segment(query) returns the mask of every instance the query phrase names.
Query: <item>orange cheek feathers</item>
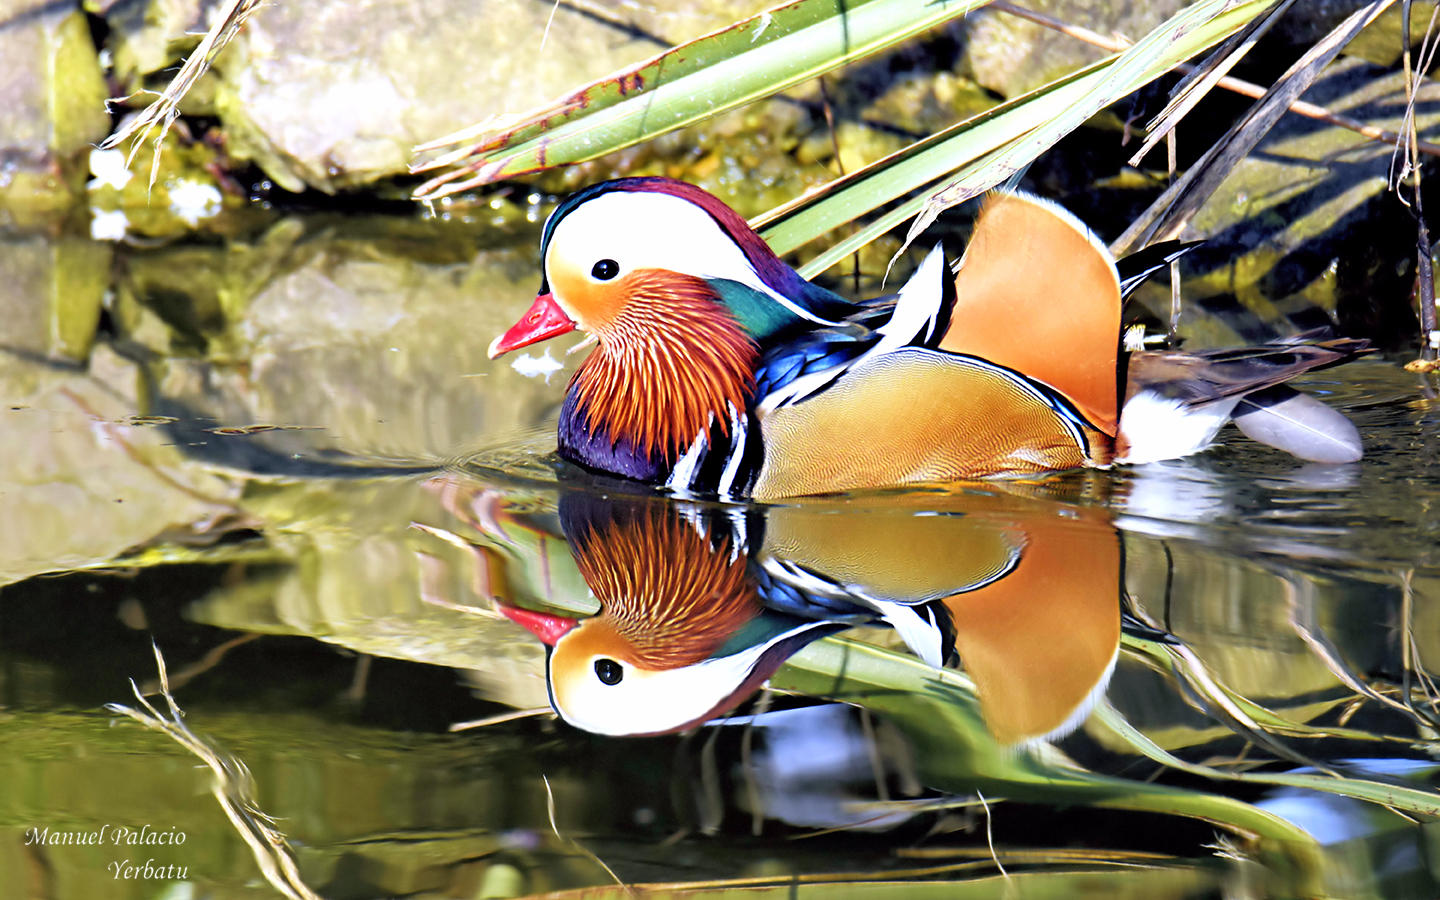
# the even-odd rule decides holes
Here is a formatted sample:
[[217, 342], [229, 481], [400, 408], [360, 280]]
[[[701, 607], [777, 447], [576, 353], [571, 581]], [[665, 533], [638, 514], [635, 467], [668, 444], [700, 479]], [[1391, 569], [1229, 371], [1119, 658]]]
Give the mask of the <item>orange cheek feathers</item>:
[[634, 273], [606, 282], [595, 282], [573, 266], [552, 259], [548, 271], [553, 293], [563, 299], [565, 306], [574, 316], [576, 327], [601, 337], [621, 314], [635, 293]]

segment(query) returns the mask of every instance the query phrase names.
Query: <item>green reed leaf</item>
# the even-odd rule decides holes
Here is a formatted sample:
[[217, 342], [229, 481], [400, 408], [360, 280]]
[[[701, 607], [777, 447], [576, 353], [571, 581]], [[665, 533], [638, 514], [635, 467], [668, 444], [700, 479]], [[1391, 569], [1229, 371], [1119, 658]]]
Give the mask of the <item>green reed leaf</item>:
[[679, 46], [599, 80], [525, 114], [502, 118], [492, 127], [481, 125], [418, 148], [422, 153], [454, 145], [453, 151], [412, 165], [412, 172], [462, 164], [417, 188], [416, 199], [430, 199], [521, 174], [593, 159], [776, 93], [893, 46], [985, 4], [979, 0], [797, 0]]
[[927, 194], [911, 199], [802, 267], [801, 273], [810, 278], [916, 215], [922, 215], [909, 232], [913, 239], [943, 210], [1006, 181], [1096, 113], [1174, 68], [1177, 64], [1222, 42], [1270, 6], [1269, 0], [1231, 4], [1224, 0], [1205, 0], [1181, 11], [1128, 49], [930, 137], [763, 216], [752, 222], [778, 252], [788, 252], [921, 187], [928, 187]]
[[1339, 777], [1306, 773], [1280, 773], [1228, 772], [1185, 761], [1165, 751], [1128, 722], [1109, 704], [1100, 704], [1092, 715], [1099, 724], [1140, 754], [1169, 767], [1205, 778], [1304, 788], [1367, 801], [1431, 817], [1440, 816], [1440, 794], [1432, 790], [1391, 784], [1351, 777]]
[[977, 789], [1016, 800], [1046, 803], [1082, 803], [1113, 808], [1154, 812], [1203, 819], [1242, 834], [1261, 837], [1291, 857], [1304, 878], [1318, 873], [1319, 845], [1299, 827], [1268, 811], [1223, 795], [1099, 775], [1074, 766], [1042, 744], [1024, 750], [999, 745], [986, 729], [973, 682], [954, 670], [935, 670], [914, 658], [839, 636], [812, 644], [791, 658], [771, 679], [771, 687], [857, 704], [889, 717], [915, 743], [925, 784], [947, 791], [964, 794]]

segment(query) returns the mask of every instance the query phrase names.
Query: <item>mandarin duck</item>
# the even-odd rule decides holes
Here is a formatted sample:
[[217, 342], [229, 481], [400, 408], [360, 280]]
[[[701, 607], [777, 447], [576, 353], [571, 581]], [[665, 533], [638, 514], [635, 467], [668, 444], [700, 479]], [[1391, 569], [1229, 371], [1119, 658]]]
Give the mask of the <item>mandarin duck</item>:
[[582, 620], [501, 603], [496, 608], [551, 647], [545, 668], [552, 706], [566, 722], [591, 732], [613, 735], [647, 735], [685, 730], [728, 712], [755, 691], [786, 659], [816, 639], [862, 624], [893, 624], [915, 651], [934, 665], [941, 665], [952, 648], [948, 617], [932, 597], [886, 599], [847, 594], [839, 590], [810, 591], [787, 584], [793, 573], [758, 577], [745, 546], [759, 518], [713, 515], [637, 498], [611, 498], [576, 493], [562, 497], [559, 516], [577, 568], [600, 605], [599, 614]]
[[654, 500], [575, 493], [562, 496], [559, 516], [577, 567], [600, 605], [599, 614], [583, 619], [499, 603], [499, 610], [550, 646], [545, 672], [553, 708], [571, 725], [607, 735], [647, 735], [685, 730], [724, 715], [753, 694], [789, 657], [817, 639], [860, 625], [890, 626], [909, 649], [931, 666], [943, 666], [955, 652], [976, 686], [982, 714], [996, 741], [1011, 746], [1059, 737], [1078, 724], [1107, 684], [1116, 659], [1122, 625], [1120, 539], [1101, 509], [1064, 509], [1003, 494], [968, 494], [958, 498], [908, 497], [873, 509], [814, 504], [725, 512]]
[[730, 207], [698, 187], [665, 178], [625, 178], [588, 187], [559, 204], [541, 233], [542, 285], [531, 310], [489, 347], [490, 358], [579, 328], [599, 343], [569, 381], [558, 423], [559, 454], [584, 468], [644, 482], [677, 494], [766, 499], [908, 484], [965, 480], [1180, 457], [1204, 449], [1232, 417], [1251, 436], [1306, 458], [1336, 463], [1360, 458], [1359, 434], [1344, 416], [1283, 384], [1298, 373], [1346, 361], [1367, 348], [1363, 340], [1291, 341], [1217, 354], [1122, 353], [1119, 344], [1123, 297], [1154, 264], [1123, 276], [1108, 251], [1079, 220], [1053, 203], [1021, 193], [997, 193], [987, 199], [953, 279], [937, 246], [896, 296], [854, 304], [800, 277]]
[[1063, 737], [1081, 723], [1107, 686], [1118, 656], [1122, 628], [1141, 637], [1169, 639], [1124, 615], [1122, 542], [1105, 510], [1029, 500], [1005, 494], [971, 492], [946, 504], [923, 496], [887, 498], [888, 504], [862, 512], [828, 505], [781, 506], [768, 509], [760, 566], [798, 569], [853, 596], [899, 599], [940, 597], [950, 626], [949, 639], [964, 670], [973, 682], [990, 735], [1003, 745], [1021, 745]]

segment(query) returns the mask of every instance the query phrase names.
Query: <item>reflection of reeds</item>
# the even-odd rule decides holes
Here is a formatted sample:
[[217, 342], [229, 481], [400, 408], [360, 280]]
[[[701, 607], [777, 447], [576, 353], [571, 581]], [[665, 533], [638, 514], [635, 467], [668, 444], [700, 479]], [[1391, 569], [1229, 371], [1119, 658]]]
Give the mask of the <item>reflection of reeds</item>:
[[1306, 772], [1251, 772], [1227, 771], [1183, 760], [1166, 751], [1132, 725], [1109, 702], [1097, 705], [1093, 720], [1100, 729], [1106, 731], [1141, 755], [1175, 770], [1213, 780], [1248, 782], [1267, 785], [1304, 788], [1376, 803], [1396, 811], [1417, 813], [1427, 816], [1440, 816], [1440, 794], [1426, 788], [1405, 786], [1335, 774], [1313, 774]]
[[[1415, 669], [1413, 636], [1410, 625], [1412, 600], [1409, 572], [1402, 575], [1401, 637], [1402, 663], [1405, 684], [1403, 691], [1392, 686], [1372, 684], [1353, 668], [1330, 639], [1324, 633], [1318, 620], [1307, 582], [1288, 579], [1283, 580], [1292, 626], [1311, 651], [1338, 680], [1357, 695], [1355, 703], [1372, 700], [1401, 713], [1413, 720], [1423, 736], [1433, 738], [1440, 726], [1434, 714], [1434, 703], [1427, 690], [1426, 699], [1433, 709], [1429, 714], [1414, 705], [1410, 680]], [[1431, 684], [1429, 675], [1421, 668], [1418, 673], [1422, 687]], [[1342, 714], [1342, 725], [1359, 709], [1355, 704]], [[1415, 741], [1410, 737], [1393, 737], [1409, 744]], [[1400, 692], [1403, 699], [1398, 701], [1389, 695]], [[1376, 736], [1381, 739], [1391, 736]]]
[[[1107, 700], [1097, 706], [1093, 722], [1136, 752], [1169, 768], [1214, 780], [1246, 781], [1277, 786], [1302, 787], [1377, 803], [1398, 812], [1440, 815], [1440, 793], [1428, 788], [1404, 786], [1348, 776], [1330, 768], [1307, 762], [1308, 766], [1323, 774], [1232, 771], [1186, 761], [1169, 753], [1129, 723]], [[1136, 658], [1175, 678], [1190, 699], [1197, 701], [1204, 712], [1218, 718], [1242, 736], [1267, 748], [1276, 744], [1269, 734], [1309, 737], [1335, 737], [1342, 730], [1347, 738], [1362, 734], [1372, 740], [1384, 740], [1382, 736], [1352, 730], [1315, 728], [1288, 722], [1275, 713], [1236, 694], [1213, 678], [1200, 660], [1189, 649], [1159, 644], [1127, 635], [1123, 638], [1125, 649]], [[1298, 754], [1286, 747], [1282, 758], [1295, 758]]]
[[[1401, 630], [1403, 675], [1403, 695], [1406, 708], [1421, 724], [1421, 731], [1433, 738], [1440, 727], [1436, 717], [1440, 712], [1437, 706], [1437, 691], [1434, 680], [1419, 661], [1419, 647], [1414, 637], [1413, 618], [1414, 599], [1413, 592], [1413, 569], [1401, 573], [1402, 595], [1402, 626]], [[1415, 689], [1412, 684], [1412, 677], [1419, 679], [1419, 688], [1430, 711], [1425, 713], [1415, 707], [1414, 701]], [[1434, 21], [1433, 15], [1431, 23], [1433, 29]], [[1436, 12], [1440, 13], [1439, 5]]]
[[[250, 632], [231, 639], [212, 648], [204, 654], [201, 659], [185, 667], [176, 674], [173, 679], [168, 679], [171, 685], [177, 689], [200, 675], [218, 666], [230, 649], [262, 637], [259, 633]], [[142, 684], [142, 693], [146, 695], [156, 694], [163, 686], [157, 681], [147, 681]], [[162, 679], [166, 675], [162, 669]]]
[[323, 900], [305, 884], [299, 874], [295, 859], [284, 834], [273, 827], [274, 820], [257, 807], [253, 799], [253, 779], [243, 763], [206, 743], [191, 732], [183, 721], [183, 714], [172, 696], [165, 662], [158, 646], [154, 646], [159, 679], [159, 692], [168, 705], [169, 718], [156, 710], [132, 679], [132, 689], [144, 711], [120, 704], [108, 704], [106, 708], [112, 712], [129, 716], [147, 727], [163, 732], [207, 765], [213, 773], [211, 791], [236, 830], [247, 843], [264, 877], [274, 888], [293, 900]]
[[565, 837], [558, 828], [554, 795], [553, 791], [547, 777], [542, 775], [547, 795], [547, 812], [550, 826], [557, 839], [573, 846], [584, 855], [596, 863], [631, 897], [635, 896], [634, 891], [621, 880], [610, 867], [601, 858], [574, 839]]
[[[1138, 883], [1154, 888], [1157, 896], [1190, 896], [1196, 887], [1218, 882], [1197, 869], [1165, 870], [1139, 855], [1134, 862], [1110, 859], [1102, 849], [1087, 859], [1068, 849], [1018, 853], [1012, 861], [1003, 850], [999, 855], [1009, 861], [1053, 868], [1010, 875], [1007, 883], [996, 885], [986, 876], [951, 881], [939, 880], [939, 876], [975, 873], [995, 869], [996, 860], [989, 857], [937, 866], [870, 872], [811, 873], [785, 876], [759, 876], [667, 883], [634, 884], [633, 891], [648, 896], [712, 898], [719, 900], [745, 900], [749, 898], [842, 896], [910, 898], [921, 900], [959, 896], [1133, 896]], [[633, 889], [627, 886], [606, 886], [557, 891], [544, 895], [549, 900], [606, 900]], [[1142, 882], [1137, 870], [1149, 873]]]

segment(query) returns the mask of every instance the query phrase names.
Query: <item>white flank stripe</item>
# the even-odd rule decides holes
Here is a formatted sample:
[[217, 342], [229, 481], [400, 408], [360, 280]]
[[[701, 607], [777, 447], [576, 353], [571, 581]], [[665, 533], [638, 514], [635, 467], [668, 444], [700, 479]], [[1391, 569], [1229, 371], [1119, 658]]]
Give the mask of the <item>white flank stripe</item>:
[[669, 489], [681, 494], [688, 494], [693, 482], [698, 464], [706, 448], [709, 428], [707, 427], [700, 432], [685, 453], [676, 463], [665, 485]]
[[786, 583], [804, 593], [825, 597], [851, 599], [845, 590], [835, 583], [818, 577], [807, 570], [788, 560], [768, 556], [762, 563], [762, 567], [773, 577]]
[[729, 496], [743, 458], [748, 429], [747, 418], [731, 403], [732, 439], [729, 458], [719, 483], [718, 492], [721, 496]]
[[901, 290], [891, 319], [875, 330], [882, 336], [876, 345], [854, 360], [842, 366], [802, 376], [766, 396], [757, 407], [757, 415], [762, 417], [780, 406], [799, 402], [826, 385], [840, 374], [878, 356], [906, 347], [923, 334], [927, 340], [932, 335], [944, 296], [942, 280], [946, 274], [942, 244], [937, 244]]
[[731, 558], [732, 563], [737, 559], [740, 553], [749, 553], [748, 527], [746, 521], [745, 509], [741, 507], [728, 507], [725, 512], [730, 523], [734, 540]]
[[[762, 417], [782, 405], [789, 405], [805, 398], [833, 380], [838, 375], [834, 369], [828, 369], [823, 371], [811, 373], [795, 379], [783, 387], [767, 395], [757, 407], [757, 415]], [[850, 368], [853, 363], [839, 367], [843, 370]]]
[[944, 296], [942, 279], [945, 274], [943, 246], [938, 243], [899, 292], [895, 309], [890, 319], [876, 330], [885, 337], [866, 355], [879, 355], [909, 344], [924, 332], [927, 337], [932, 333]]
[[697, 535], [703, 540], [709, 541], [709, 530], [704, 518], [704, 511], [698, 506], [689, 502], [677, 502], [674, 506], [680, 518], [690, 525]]
[[914, 607], [886, 601], [877, 601], [875, 605], [885, 621], [895, 630], [912, 652], [927, 664], [936, 669], [943, 668], [944, 661], [940, 656], [944, 636], [931, 610]]

